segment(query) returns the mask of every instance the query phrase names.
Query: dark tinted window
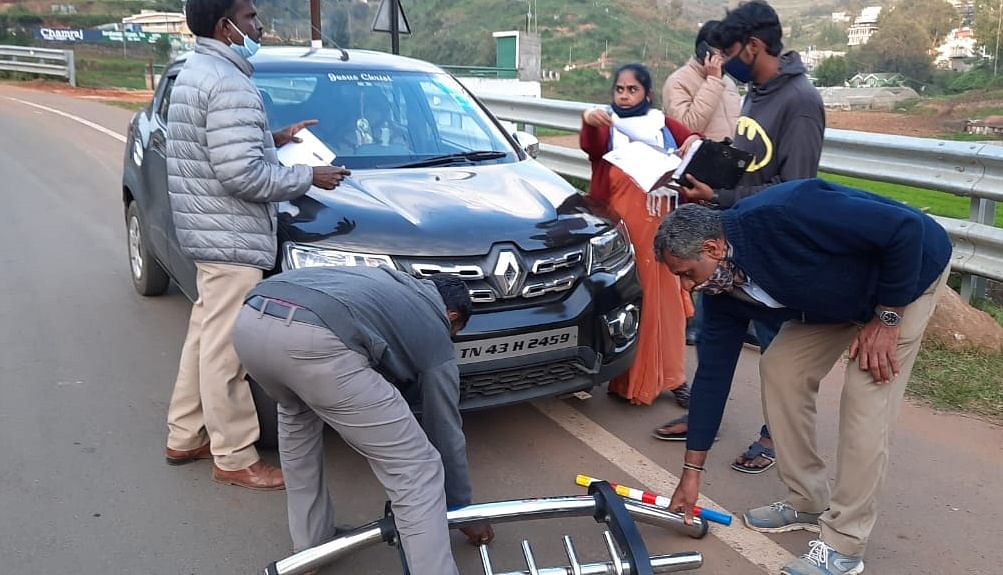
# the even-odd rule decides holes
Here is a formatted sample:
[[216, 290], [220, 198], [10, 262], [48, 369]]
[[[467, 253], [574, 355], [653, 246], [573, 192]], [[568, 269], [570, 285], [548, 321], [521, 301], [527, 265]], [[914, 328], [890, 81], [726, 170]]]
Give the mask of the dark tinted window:
[[163, 123], [166, 124], [169, 105], [170, 96], [175, 82], [176, 76], [171, 76], [164, 80], [165, 85], [157, 110], [157, 114]]
[[491, 119], [453, 78], [447, 75], [409, 72], [370, 72], [346, 71], [326, 73], [255, 73], [253, 78], [263, 98], [272, 130], [306, 119], [318, 119], [319, 124], [309, 129], [338, 155], [335, 163], [354, 168], [392, 167], [442, 155], [475, 151], [501, 151], [507, 155], [493, 162], [517, 161], [517, 155]]

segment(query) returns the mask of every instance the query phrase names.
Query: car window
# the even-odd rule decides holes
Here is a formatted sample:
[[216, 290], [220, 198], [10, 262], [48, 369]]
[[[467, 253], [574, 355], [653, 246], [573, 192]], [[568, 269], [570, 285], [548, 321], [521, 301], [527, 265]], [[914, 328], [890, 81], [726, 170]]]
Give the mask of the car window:
[[170, 76], [164, 80], [164, 87], [161, 98], [159, 101], [156, 112], [161, 121], [166, 125], [169, 106], [170, 102], [170, 98], [176, 78], [176, 76]]
[[350, 70], [335, 72], [295, 73], [257, 72], [253, 77], [261, 95], [273, 130], [305, 119], [317, 119], [319, 124], [309, 129], [337, 155], [336, 163], [353, 168], [390, 168], [444, 155], [476, 151], [499, 151], [506, 155], [490, 162], [512, 162], [519, 158], [490, 117], [453, 78], [446, 74]]

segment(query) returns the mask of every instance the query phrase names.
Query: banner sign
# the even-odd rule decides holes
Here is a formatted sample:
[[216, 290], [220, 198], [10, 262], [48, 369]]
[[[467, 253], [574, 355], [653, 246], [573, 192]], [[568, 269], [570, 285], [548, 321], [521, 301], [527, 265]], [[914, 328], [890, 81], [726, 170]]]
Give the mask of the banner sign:
[[179, 35], [156, 33], [148, 33], [128, 31], [108, 31], [89, 29], [69, 29], [47, 28], [33, 28], [33, 35], [35, 39], [49, 41], [75, 43], [121, 43], [125, 42], [155, 44], [161, 37], [165, 37], [174, 44], [182, 41]]

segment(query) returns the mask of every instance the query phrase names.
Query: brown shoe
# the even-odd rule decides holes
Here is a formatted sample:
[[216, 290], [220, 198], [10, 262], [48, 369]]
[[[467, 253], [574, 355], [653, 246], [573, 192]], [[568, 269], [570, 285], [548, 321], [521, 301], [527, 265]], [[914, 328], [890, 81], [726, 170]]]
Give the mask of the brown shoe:
[[186, 464], [197, 460], [213, 458], [210, 449], [210, 443], [204, 445], [192, 450], [176, 450], [169, 448], [165, 448], [165, 456], [167, 464], [176, 466]]
[[258, 490], [284, 490], [285, 486], [281, 470], [260, 460], [247, 468], [236, 471], [230, 471], [222, 470], [214, 464], [212, 474], [213, 481]]

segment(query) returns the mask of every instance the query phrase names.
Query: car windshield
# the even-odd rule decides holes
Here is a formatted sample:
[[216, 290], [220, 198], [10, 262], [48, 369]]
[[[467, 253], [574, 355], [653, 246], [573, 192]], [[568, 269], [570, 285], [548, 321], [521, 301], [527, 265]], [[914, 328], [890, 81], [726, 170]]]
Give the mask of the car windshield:
[[309, 129], [337, 155], [334, 164], [356, 169], [402, 167], [412, 165], [447, 165], [451, 163], [500, 163], [517, 161], [516, 153], [495, 124], [457, 81], [443, 73], [351, 70], [331, 73], [280, 73], [256, 72], [253, 78], [263, 98], [271, 129], [276, 130], [302, 120], [315, 119], [320, 122]]

